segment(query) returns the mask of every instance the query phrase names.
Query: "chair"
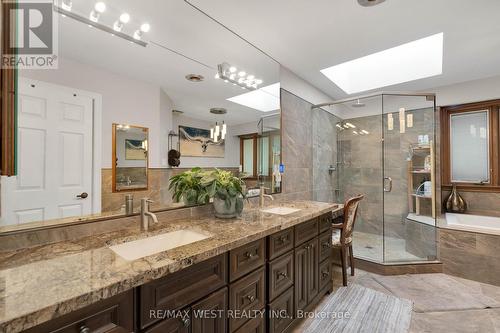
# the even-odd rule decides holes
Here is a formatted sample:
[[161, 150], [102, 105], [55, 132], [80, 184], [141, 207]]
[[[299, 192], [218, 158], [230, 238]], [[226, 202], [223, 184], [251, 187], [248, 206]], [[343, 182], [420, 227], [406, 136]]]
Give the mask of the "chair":
[[357, 214], [359, 203], [364, 197], [364, 195], [358, 195], [347, 200], [344, 205], [343, 223], [332, 224], [333, 232], [332, 241], [333, 247], [341, 249], [340, 250], [343, 280], [343, 285], [347, 287], [347, 274], [346, 270], [347, 262], [347, 251], [349, 250], [350, 265], [351, 271], [351, 276], [354, 276], [354, 258], [352, 246], [353, 236], [353, 229]]

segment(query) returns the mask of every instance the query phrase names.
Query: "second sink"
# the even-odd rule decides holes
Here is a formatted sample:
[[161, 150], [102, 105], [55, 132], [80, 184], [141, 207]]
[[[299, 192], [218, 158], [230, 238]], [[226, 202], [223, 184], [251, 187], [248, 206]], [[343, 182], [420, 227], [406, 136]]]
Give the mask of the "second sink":
[[260, 210], [263, 211], [261, 212], [274, 214], [281, 215], [286, 215], [294, 213], [300, 211], [301, 209], [286, 207], [276, 207], [272, 208]]
[[212, 236], [191, 230], [184, 229], [146, 238], [112, 246], [109, 248], [125, 260], [131, 261], [155, 254], [198, 241], [206, 239]]

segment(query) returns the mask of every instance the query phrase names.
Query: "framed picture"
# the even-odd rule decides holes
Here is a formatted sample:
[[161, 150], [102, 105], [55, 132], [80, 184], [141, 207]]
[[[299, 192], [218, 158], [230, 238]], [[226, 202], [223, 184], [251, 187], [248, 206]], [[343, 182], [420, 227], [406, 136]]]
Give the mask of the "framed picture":
[[144, 142], [143, 140], [125, 139], [125, 159], [128, 160], [146, 160], [147, 153], [145, 147]]
[[220, 140], [216, 142], [210, 138], [210, 130], [184, 126], [179, 126], [179, 132], [180, 150], [181, 156], [200, 157], [208, 157], [223, 158], [225, 154], [225, 140]]

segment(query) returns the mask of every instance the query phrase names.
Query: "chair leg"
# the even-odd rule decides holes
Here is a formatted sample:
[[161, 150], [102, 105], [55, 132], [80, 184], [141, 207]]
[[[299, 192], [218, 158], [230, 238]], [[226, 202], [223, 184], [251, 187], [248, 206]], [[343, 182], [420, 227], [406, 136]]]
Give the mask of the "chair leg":
[[346, 268], [347, 262], [346, 264], [347, 259], [346, 252], [347, 248], [345, 246], [341, 246], [340, 248], [341, 260], [342, 268], [342, 272], [343, 286], [347, 286], [347, 275]]
[[351, 276], [354, 276], [355, 274], [354, 259], [352, 243], [349, 246], [350, 265], [351, 269]]

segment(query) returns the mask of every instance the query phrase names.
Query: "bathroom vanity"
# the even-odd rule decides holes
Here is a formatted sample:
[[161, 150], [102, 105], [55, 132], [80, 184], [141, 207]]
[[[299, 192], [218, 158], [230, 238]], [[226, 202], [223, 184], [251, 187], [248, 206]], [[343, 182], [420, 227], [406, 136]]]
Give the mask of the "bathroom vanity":
[[[342, 209], [337, 205], [315, 202], [297, 202], [286, 204], [301, 210], [287, 215], [278, 215], [263, 212], [257, 208], [245, 210], [242, 219], [226, 221], [210, 218], [176, 220], [156, 227], [148, 237], [186, 228], [210, 234], [209, 238], [133, 261], [126, 261], [109, 248], [113, 245], [144, 238], [143, 234], [130, 231], [118, 239], [105, 239], [108, 246], [89, 250], [78, 251], [45, 260], [41, 260], [12, 269], [33, 269], [33, 265], [41, 267], [46, 263], [51, 267], [55, 260], [75, 267], [65, 267], [66, 280], [62, 281], [50, 281], [47, 287], [54, 292], [49, 295], [42, 291], [39, 298], [48, 295], [48, 299], [36, 299], [35, 305], [21, 305], [18, 309], [10, 308], [0, 318], [0, 329], [7, 332], [155, 332], [289, 332], [300, 320], [300, 311], [308, 311], [314, 308], [325, 294], [331, 292], [331, 227], [332, 211], [338, 215]], [[92, 272], [72, 272], [78, 265], [79, 256], [91, 255]], [[9, 299], [15, 296], [8, 288], [3, 298], [4, 304], [21, 304], [21, 300]], [[41, 268], [43, 279], [58, 278], [62, 274]], [[28, 296], [37, 297], [34, 285], [27, 283], [23, 298]]]

